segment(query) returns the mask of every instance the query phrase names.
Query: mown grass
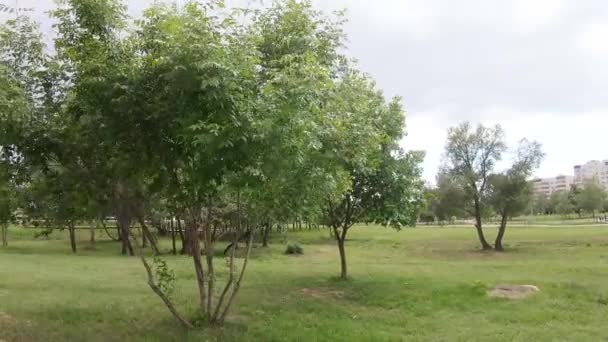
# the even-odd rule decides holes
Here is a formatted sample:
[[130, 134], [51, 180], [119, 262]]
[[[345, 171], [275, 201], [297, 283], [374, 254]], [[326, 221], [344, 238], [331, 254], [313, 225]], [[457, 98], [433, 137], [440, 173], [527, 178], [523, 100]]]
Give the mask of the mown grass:
[[[350, 281], [338, 281], [339, 265], [337, 249], [326, 231], [298, 232], [275, 238], [270, 249], [255, 248], [244, 285], [225, 327], [184, 331], [174, 320], [147, 286], [141, 264], [134, 258], [120, 256], [118, 244], [103, 239], [101, 233], [95, 250], [88, 248], [88, 232], [82, 231], [78, 255], [71, 255], [66, 232], [54, 232], [48, 240], [33, 240], [31, 231], [11, 229], [9, 248], [0, 250], [0, 338], [9, 341], [191, 341], [211, 340], [269, 341], [599, 341], [608, 339], [608, 228], [594, 227], [511, 228], [507, 234], [507, 252], [500, 254], [478, 252], [474, 231], [470, 228], [415, 228], [398, 232], [385, 228], [360, 226], [351, 230], [347, 244]], [[167, 255], [166, 259], [177, 275], [175, 302], [191, 317], [196, 309], [196, 291], [190, 258]], [[520, 301], [488, 299], [485, 294], [486, 289], [500, 283], [533, 284], [541, 288], [539, 295]], [[287, 242], [298, 242], [305, 250], [302, 256], [284, 255]], [[220, 283], [225, 279], [225, 262], [219, 257]], [[164, 240], [162, 248], [169, 250], [169, 241]]]

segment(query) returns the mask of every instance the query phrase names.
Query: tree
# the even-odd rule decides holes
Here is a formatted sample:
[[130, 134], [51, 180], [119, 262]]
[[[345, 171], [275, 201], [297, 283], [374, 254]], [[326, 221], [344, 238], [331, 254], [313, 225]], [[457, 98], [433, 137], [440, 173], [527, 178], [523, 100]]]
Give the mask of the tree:
[[546, 195], [542, 193], [537, 193], [533, 198], [531, 202], [530, 209], [532, 213], [532, 214], [539, 215], [537, 214], [543, 215], [548, 213], [552, 211], [551, 204], [549, 199]]
[[585, 182], [581, 190], [576, 196], [576, 200], [579, 208], [587, 213], [591, 213], [594, 218], [596, 212], [602, 210], [607, 197], [607, 194], [603, 186], [595, 179], [590, 179]]
[[572, 201], [571, 191], [561, 190], [563, 191], [558, 191], [551, 194], [550, 201], [551, 205], [554, 209], [556, 213], [565, 217], [575, 212], [576, 208]]
[[488, 177], [488, 202], [494, 210], [501, 218], [500, 224], [494, 246], [495, 250], [500, 251], [504, 250], [502, 242], [507, 226], [508, 218], [521, 214], [527, 207], [532, 197], [532, 187], [528, 179], [534, 170], [540, 166], [540, 163], [544, 156], [539, 143], [535, 142], [530, 142], [524, 139], [520, 143], [514, 163], [505, 173], [493, 174]]
[[479, 124], [476, 129], [468, 121], [450, 129], [448, 131], [448, 138], [445, 148], [445, 167], [446, 172], [457, 179], [464, 190], [466, 201], [470, 203], [468, 211], [475, 219], [475, 226], [482, 249], [488, 250], [493, 248], [486, 240], [482, 227], [482, 218], [484, 209], [487, 205], [486, 200], [489, 183], [489, 177], [493, 170], [497, 161], [501, 160], [502, 154], [506, 148], [504, 140], [504, 132], [501, 126], [487, 127]]
[[412, 152], [405, 155], [398, 147], [398, 143], [404, 134], [405, 117], [398, 98], [386, 103], [382, 95], [375, 90], [372, 83], [361, 74], [349, 72], [337, 84], [335, 96], [326, 109], [333, 119], [335, 127], [334, 132], [323, 145], [326, 156], [330, 156], [327, 166], [328, 174], [332, 176], [330, 186], [334, 190], [328, 193], [324, 205], [325, 223], [332, 228], [339, 250], [342, 280], [347, 278], [347, 267], [345, 247], [347, 232], [355, 223], [363, 221], [389, 224], [397, 228], [406, 225], [415, 224], [418, 208], [421, 201], [423, 184], [420, 180], [420, 164], [423, 157], [422, 153]]
[[434, 208], [435, 214], [439, 221], [451, 221], [453, 217], [465, 217], [465, 212], [466, 194], [458, 182], [446, 172], [441, 172], [437, 175], [436, 180], [437, 184], [436, 193], [437, 200]]

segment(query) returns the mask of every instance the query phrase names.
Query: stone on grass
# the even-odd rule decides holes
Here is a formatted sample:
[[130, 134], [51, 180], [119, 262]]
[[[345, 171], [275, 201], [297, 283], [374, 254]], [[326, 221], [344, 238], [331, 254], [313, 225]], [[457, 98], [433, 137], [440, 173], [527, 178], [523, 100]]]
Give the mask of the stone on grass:
[[493, 289], [487, 292], [488, 296], [494, 298], [504, 298], [514, 300], [523, 299], [528, 297], [540, 291], [538, 287], [534, 285], [519, 285], [501, 284], [503, 285], [498, 285]]

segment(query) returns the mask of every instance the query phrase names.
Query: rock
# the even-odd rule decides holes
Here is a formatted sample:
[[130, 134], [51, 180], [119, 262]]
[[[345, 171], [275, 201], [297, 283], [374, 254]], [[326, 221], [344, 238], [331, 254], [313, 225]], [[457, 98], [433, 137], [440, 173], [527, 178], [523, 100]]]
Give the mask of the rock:
[[503, 298], [515, 300], [522, 299], [526, 298], [540, 291], [538, 287], [534, 285], [514, 285], [505, 284], [501, 285], [498, 285], [493, 289], [487, 292], [487, 296], [494, 298]]

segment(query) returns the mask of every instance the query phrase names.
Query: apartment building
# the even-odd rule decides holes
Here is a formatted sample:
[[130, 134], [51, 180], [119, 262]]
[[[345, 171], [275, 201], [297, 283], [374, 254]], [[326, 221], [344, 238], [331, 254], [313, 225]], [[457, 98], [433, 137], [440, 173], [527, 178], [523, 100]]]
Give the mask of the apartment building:
[[574, 181], [576, 185], [583, 185], [587, 181], [596, 178], [602, 186], [608, 190], [608, 160], [599, 161], [597, 160], [593, 160], [583, 164], [574, 166]]
[[533, 180], [533, 186], [535, 194], [543, 194], [546, 196], [550, 196], [552, 193], [560, 191], [565, 191], [569, 190], [571, 186], [575, 181], [573, 176], [561, 175], [556, 177], [546, 178], [538, 178]]

